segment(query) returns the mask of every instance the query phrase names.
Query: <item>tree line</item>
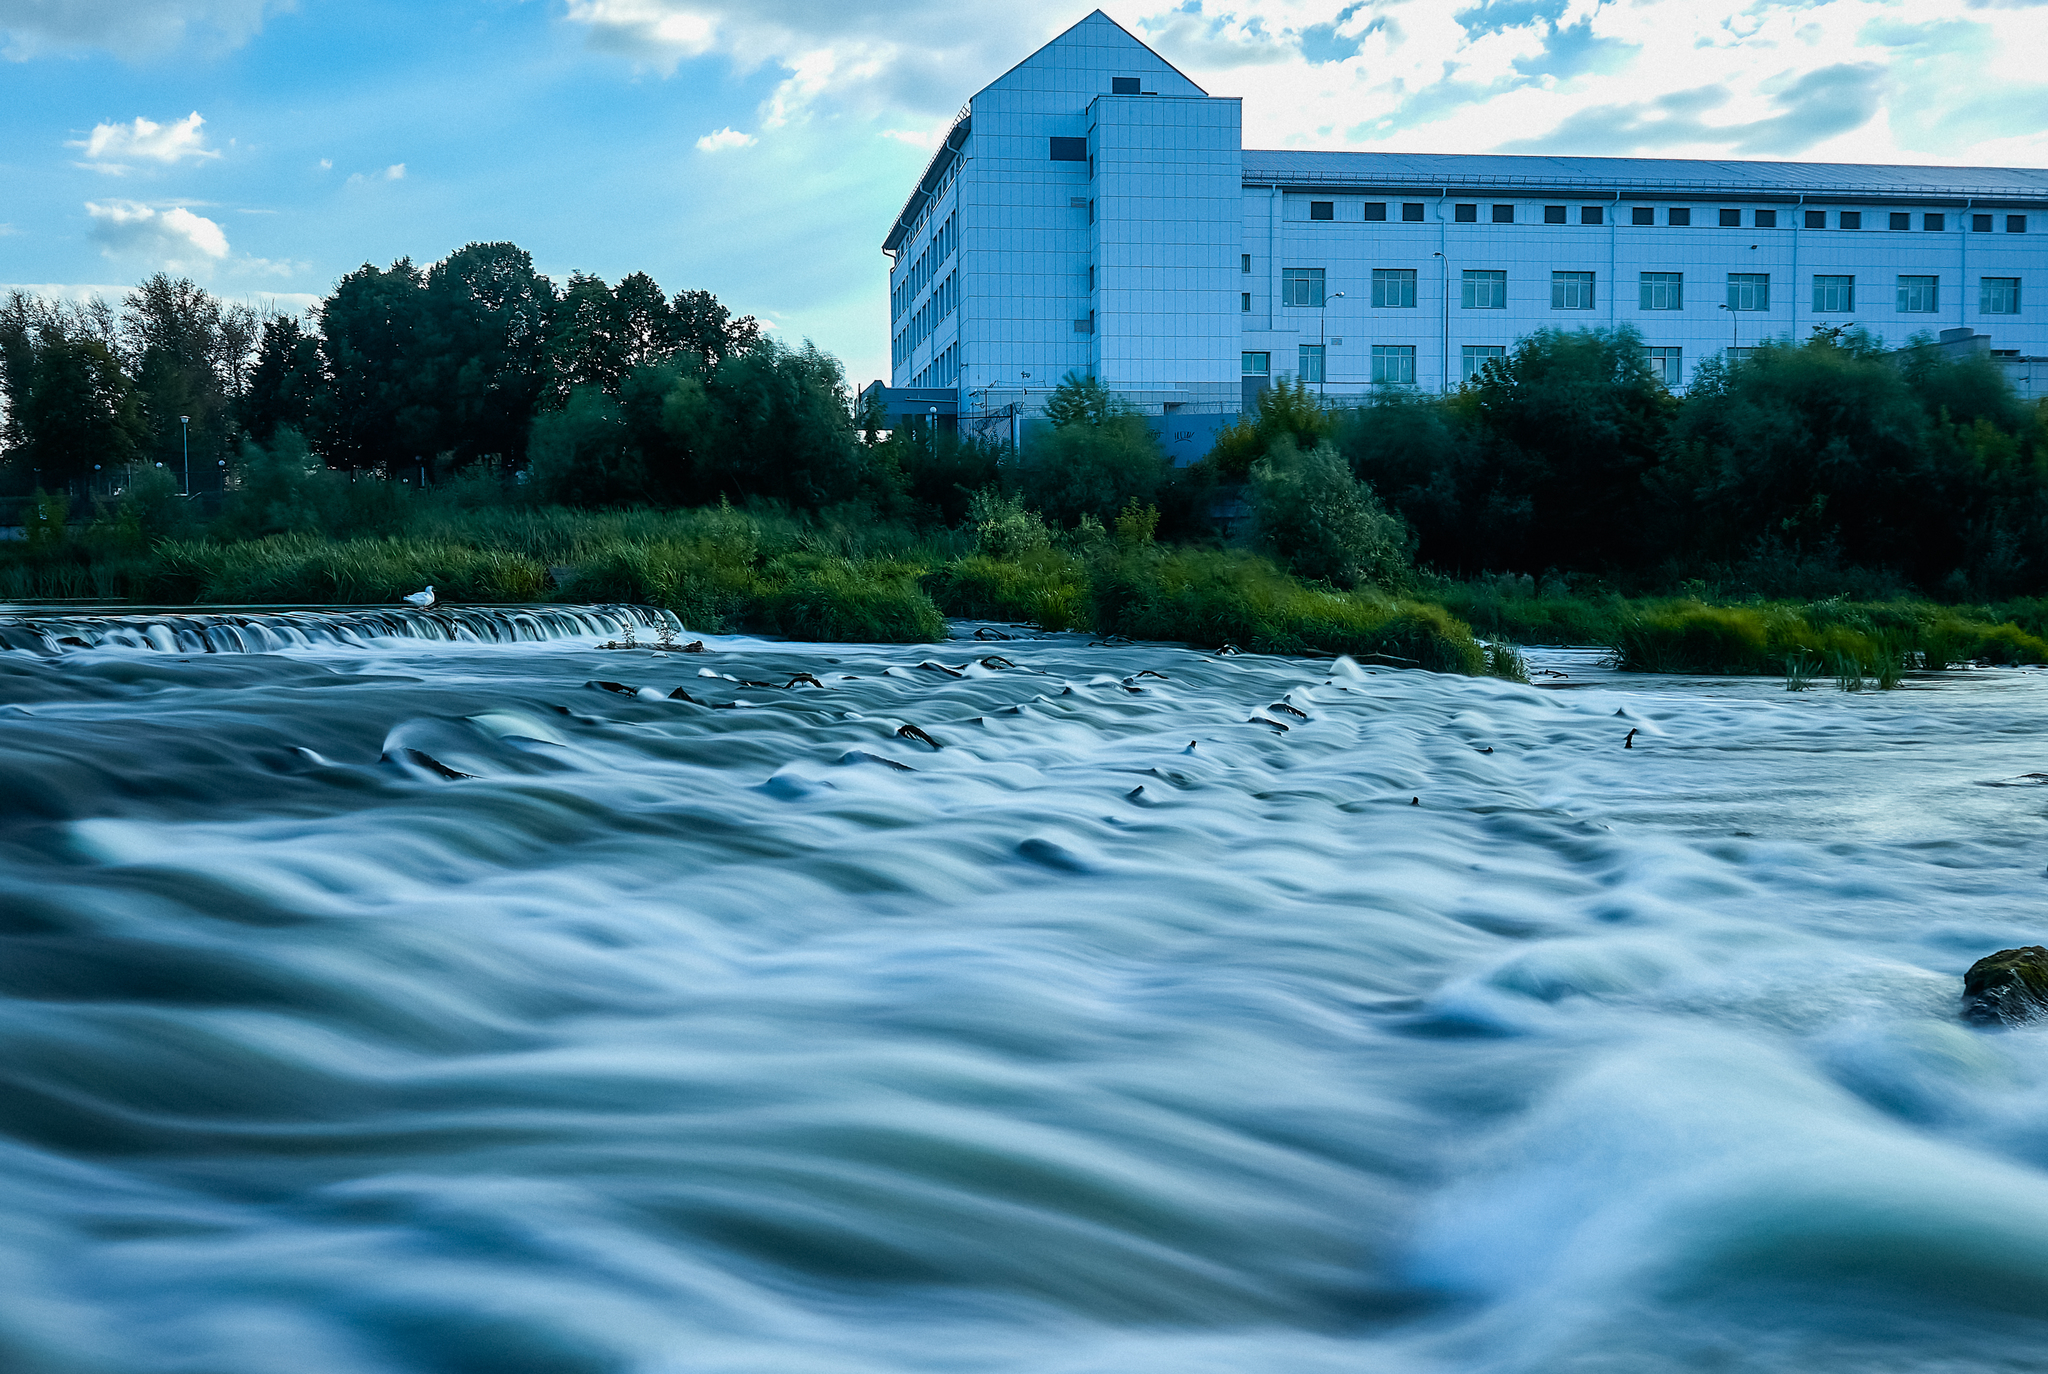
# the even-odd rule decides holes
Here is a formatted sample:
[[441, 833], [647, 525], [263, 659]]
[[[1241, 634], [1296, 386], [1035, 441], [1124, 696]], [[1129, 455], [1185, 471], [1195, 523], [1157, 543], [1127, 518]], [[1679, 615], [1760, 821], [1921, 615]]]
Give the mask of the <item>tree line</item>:
[[329, 468], [394, 472], [420, 465], [445, 471], [481, 462], [523, 467], [535, 416], [564, 405], [579, 387], [614, 390], [637, 367], [687, 356], [706, 369], [762, 347], [761, 330], [752, 317], [736, 317], [705, 290], [668, 294], [643, 272], [612, 285], [580, 273], [558, 288], [516, 244], [470, 244], [426, 268], [403, 259], [384, 269], [367, 264], [347, 276], [303, 318], [221, 301], [190, 281], [158, 274], [131, 291], [118, 307], [98, 298], [77, 305], [16, 291], [0, 299], [0, 453], [13, 486], [85, 490], [135, 465], [178, 467], [188, 439], [194, 479], [238, 462], [246, 442], [267, 445], [288, 428]]

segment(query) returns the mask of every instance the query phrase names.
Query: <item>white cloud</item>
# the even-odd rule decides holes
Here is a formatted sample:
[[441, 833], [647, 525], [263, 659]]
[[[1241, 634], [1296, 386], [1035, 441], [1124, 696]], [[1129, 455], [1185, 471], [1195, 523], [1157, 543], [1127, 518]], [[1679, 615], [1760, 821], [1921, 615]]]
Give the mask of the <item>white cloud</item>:
[[401, 162], [388, 166], [383, 173], [384, 179], [391, 181], [403, 180], [406, 175], [406, 164]]
[[159, 55], [192, 41], [219, 51], [238, 47], [259, 31], [268, 12], [294, 8], [292, 0], [0, 0], [0, 55], [16, 60], [90, 50], [107, 51], [128, 59]]
[[318, 166], [321, 171], [331, 170], [333, 165], [332, 160], [327, 158], [323, 158], [318, 160]]
[[91, 235], [107, 257], [138, 258], [164, 269], [189, 272], [208, 269], [229, 255], [228, 240], [219, 225], [180, 206], [162, 210], [134, 201], [87, 202], [85, 207], [92, 220]]
[[353, 173], [347, 180], [347, 186], [357, 186], [368, 184], [374, 181], [394, 181], [403, 180], [406, 175], [406, 163], [396, 163], [387, 167], [380, 172], [372, 173]]
[[700, 151], [708, 153], [753, 145], [756, 141], [755, 137], [728, 126], [699, 138], [695, 146]]
[[84, 159], [78, 165], [113, 174], [127, 173], [135, 162], [148, 161], [171, 166], [187, 159], [201, 160], [221, 157], [220, 153], [204, 146], [202, 131], [203, 117], [195, 111], [183, 119], [164, 126], [139, 115], [129, 124], [98, 124], [87, 138], [66, 145], [84, 150]]

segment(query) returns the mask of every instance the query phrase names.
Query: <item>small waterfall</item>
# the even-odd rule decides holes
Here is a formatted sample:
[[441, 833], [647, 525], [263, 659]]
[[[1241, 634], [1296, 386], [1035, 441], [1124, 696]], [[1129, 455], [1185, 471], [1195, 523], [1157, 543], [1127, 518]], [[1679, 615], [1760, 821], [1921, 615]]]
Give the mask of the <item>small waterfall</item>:
[[0, 648], [49, 655], [85, 649], [120, 648], [177, 653], [270, 653], [310, 647], [364, 646], [375, 640], [404, 639], [477, 644], [529, 643], [647, 631], [683, 632], [681, 621], [667, 611], [635, 604], [577, 605], [532, 604], [507, 606], [438, 606], [433, 608], [161, 609], [98, 613], [28, 610], [0, 611]]

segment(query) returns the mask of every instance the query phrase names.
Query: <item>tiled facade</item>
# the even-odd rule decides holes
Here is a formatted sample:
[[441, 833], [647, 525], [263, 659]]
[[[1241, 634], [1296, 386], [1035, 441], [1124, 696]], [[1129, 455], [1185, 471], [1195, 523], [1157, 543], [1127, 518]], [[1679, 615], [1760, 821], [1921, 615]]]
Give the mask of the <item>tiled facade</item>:
[[2026, 390], [2048, 350], [2048, 171], [1633, 159], [1242, 151], [1239, 102], [1207, 95], [1098, 10], [973, 97], [890, 235], [893, 387], [949, 397], [958, 415], [1032, 414], [1067, 371], [1092, 375], [1156, 416], [1227, 416], [1272, 380], [1298, 375], [1336, 398], [1383, 386], [1454, 387], [1487, 358], [1540, 328], [1636, 326], [1669, 384], [1682, 388], [1702, 359], [1767, 338], [1805, 338], [1816, 325], [1859, 325], [1896, 346], [1924, 333], [2000, 354]]

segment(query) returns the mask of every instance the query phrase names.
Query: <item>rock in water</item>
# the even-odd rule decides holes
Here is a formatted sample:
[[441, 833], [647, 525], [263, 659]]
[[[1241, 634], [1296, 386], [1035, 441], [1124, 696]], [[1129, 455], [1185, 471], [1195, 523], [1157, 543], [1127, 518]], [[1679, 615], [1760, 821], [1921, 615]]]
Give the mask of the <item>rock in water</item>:
[[2021, 1024], [2048, 1014], [2048, 947], [2030, 946], [2003, 950], [1975, 962], [1964, 976], [1964, 1018], [1981, 1023]]

